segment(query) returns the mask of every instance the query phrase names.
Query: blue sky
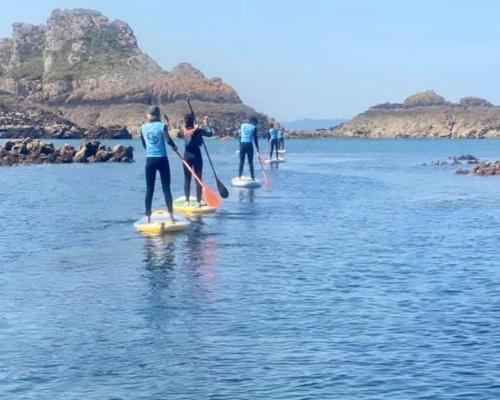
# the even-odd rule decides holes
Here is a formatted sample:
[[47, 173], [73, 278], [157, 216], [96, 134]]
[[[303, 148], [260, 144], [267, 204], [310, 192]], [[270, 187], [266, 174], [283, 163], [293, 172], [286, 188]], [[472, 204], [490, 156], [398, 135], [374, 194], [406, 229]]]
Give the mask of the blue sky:
[[373, 104], [389, 101], [402, 101], [408, 94], [432, 88], [454, 102], [466, 94], [484, 97], [500, 105], [500, 2], [493, 0], [422, 0], [418, 1], [384, 0], [192, 0], [188, 1], [70, 0], [18, 1], [2, 0], [0, 18], [0, 36], [10, 36], [12, 22], [44, 23], [52, 9], [81, 7], [99, 10], [111, 19], [122, 19], [130, 25], [137, 36], [140, 47], [167, 69], [187, 60], [210, 77], [219, 76], [235, 87], [243, 101], [257, 109], [281, 119], [351, 117]]

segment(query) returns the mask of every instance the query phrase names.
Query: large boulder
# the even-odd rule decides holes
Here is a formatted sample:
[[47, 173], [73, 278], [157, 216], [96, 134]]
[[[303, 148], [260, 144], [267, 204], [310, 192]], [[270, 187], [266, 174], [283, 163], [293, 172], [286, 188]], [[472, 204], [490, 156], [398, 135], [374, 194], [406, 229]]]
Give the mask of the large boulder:
[[431, 90], [421, 92], [410, 96], [405, 99], [404, 105], [408, 107], [418, 107], [435, 106], [444, 105], [448, 103], [445, 98], [439, 95], [435, 92]]

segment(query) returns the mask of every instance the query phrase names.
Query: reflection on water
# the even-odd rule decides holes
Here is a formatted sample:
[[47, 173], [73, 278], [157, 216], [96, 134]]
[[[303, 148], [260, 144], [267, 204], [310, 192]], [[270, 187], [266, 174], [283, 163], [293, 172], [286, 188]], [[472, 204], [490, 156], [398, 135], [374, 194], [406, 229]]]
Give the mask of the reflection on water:
[[255, 189], [239, 189], [238, 194], [238, 198], [240, 202], [248, 202], [253, 203], [255, 199]]
[[216, 235], [204, 232], [205, 223], [201, 217], [194, 217], [186, 233], [182, 235], [164, 235], [144, 237], [144, 265], [149, 274], [150, 284], [153, 289], [167, 288], [175, 275], [187, 276], [194, 281], [187, 282], [189, 286], [198, 287], [200, 282], [193, 282], [200, 279], [203, 286], [207, 285], [213, 290], [217, 276], [218, 249]]

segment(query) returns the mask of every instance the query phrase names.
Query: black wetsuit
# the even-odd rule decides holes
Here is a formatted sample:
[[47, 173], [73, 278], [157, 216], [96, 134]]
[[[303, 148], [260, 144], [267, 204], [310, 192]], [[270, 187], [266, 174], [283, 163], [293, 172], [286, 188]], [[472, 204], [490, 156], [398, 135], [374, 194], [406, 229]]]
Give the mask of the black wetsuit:
[[276, 159], [278, 159], [278, 139], [271, 139], [270, 142], [270, 149], [271, 147], [270, 154], [270, 158], [272, 158], [274, 149], [276, 152]]
[[[203, 137], [209, 137], [213, 136], [213, 131], [209, 128], [199, 128], [189, 136], [182, 133], [179, 135], [184, 138], [185, 146], [184, 159], [194, 171], [198, 178], [202, 179], [203, 161], [200, 147], [203, 145]], [[192, 174], [184, 165], [184, 193], [187, 201], [189, 200]], [[196, 181], [197, 189], [196, 198], [198, 203], [201, 203], [202, 193], [202, 186]]]

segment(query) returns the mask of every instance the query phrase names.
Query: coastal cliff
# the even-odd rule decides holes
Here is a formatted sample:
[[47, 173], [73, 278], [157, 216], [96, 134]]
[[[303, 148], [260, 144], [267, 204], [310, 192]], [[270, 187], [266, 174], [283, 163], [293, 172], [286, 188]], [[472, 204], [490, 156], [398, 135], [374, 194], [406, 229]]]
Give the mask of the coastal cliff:
[[201, 71], [186, 63], [182, 63], [170, 71], [165, 71], [151, 58], [140, 50], [132, 29], [123, 21], [111, 21], [97, 11], [80, 9], [68, 10], [54, 10], [45, 25], [14, 24], [12, 38], [0, 38], [0, 90], [33, 104], [37, 103], [68, 120], [86, 134], [100, 136], [109, 129], [109, 136], [113, 137], [116, 130], [127, 131], [135, 134], [148, 106], [152, 104], [162, 104], [170, 115], [173, 126], [177, 125], [187, 111], [184, 99], [190, 98], [199, 114], [209, 114], [217, 123], [219, 133], [231, 132], [247, 115], [257, 115], [263, 123], [267, 117], [258, 114], [251, 108], [243, 104], [235, 90], [219, 78], [207, 79]]

